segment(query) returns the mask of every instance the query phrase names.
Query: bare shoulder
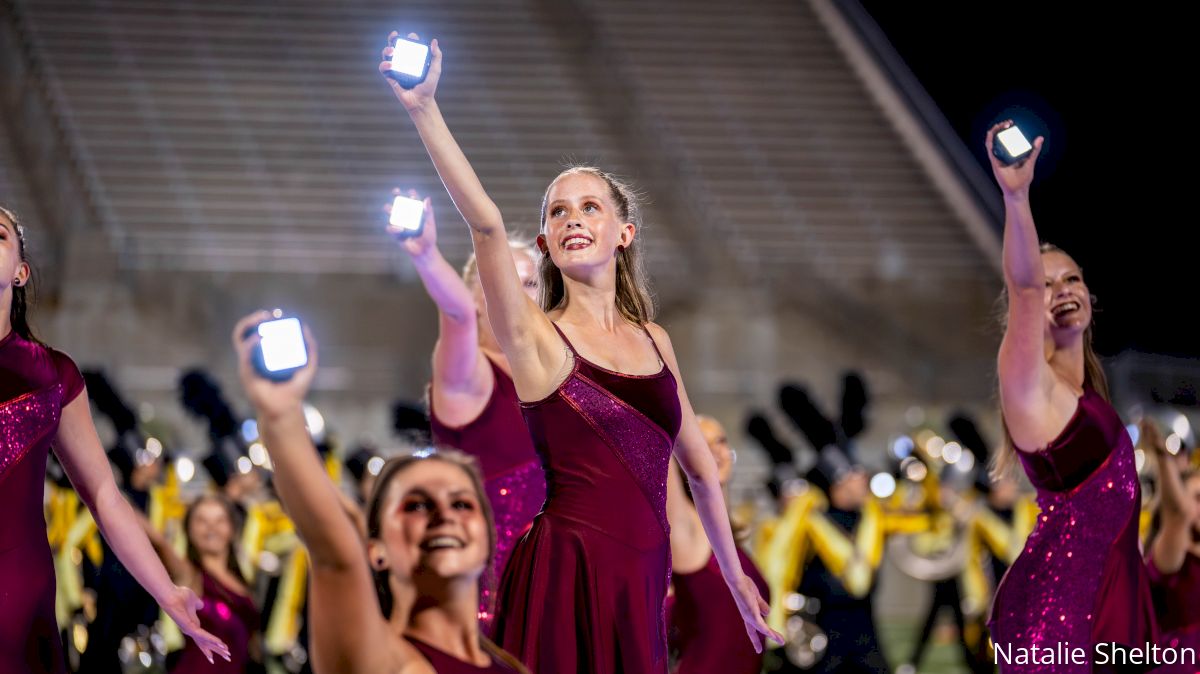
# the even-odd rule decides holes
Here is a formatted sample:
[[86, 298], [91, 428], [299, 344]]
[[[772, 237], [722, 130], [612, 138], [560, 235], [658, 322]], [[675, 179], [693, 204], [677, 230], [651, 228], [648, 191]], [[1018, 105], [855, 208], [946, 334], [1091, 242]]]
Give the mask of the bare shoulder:
[[646, 323], [645, 326], [646, 330], [657, 340], [669, 342], [670, 338], [665, 328], [655, 322], [651, 321]]
[[673, 370], [677, 370], [677, 360], [670, 337], [666, 330], [661, 326], [654, 322], [646, 322], [645, 327], [646, 331], [654, 341], [666, 362]]
[[670, 351], [673, 355], [673, 349], [670, 337], [665, 328], [654, 322], [646, 322], [645, 327], [647, 332], [664, 352]]

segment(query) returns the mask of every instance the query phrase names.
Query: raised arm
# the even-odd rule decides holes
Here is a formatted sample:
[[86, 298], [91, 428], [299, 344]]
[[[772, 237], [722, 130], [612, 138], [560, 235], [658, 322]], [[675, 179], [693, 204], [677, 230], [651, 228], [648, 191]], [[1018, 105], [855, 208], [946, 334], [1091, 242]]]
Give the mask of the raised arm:
[[[526, 295], [514, 264], [504, 224], [499, 209], [487, 194], [473, 169], [449, 130], [434, 98], [442, 67], [442, 53], [436, 39], [431, 46], [433, 56], [427, 79], [411, 89], [405, 89], [393, 80], [387, 79], [396, 96], [408, 112], [448, 193], [470, 228], [480, 276], [494, 332], [511, 364], [518, 389], [527, 392], [544, 388], [557, 374], [565, 357], [561, 342], [541, 308]], [[383, 53], [384, 60], [379, 64], [381, 74], [390, 68], [391, 44], [397, 35], [393, 32]]]
[[101, 532], [121, 562], [180, 628], [182, 632], [192, 638], [211, 662], [215, 653], [229, 660], [229, 648], [216, 637], [201, 628], [196, 612], [202, 603], [191, 589], [174, 584], [146, 536], [133, 509], [125, 499], [116, 484], [106, 456], [95, 429], [86, 394], [81, 393], [63, 408], [55, 443], [55, 452], [81, 499], [89, 508]]
[[[425, 290], [438, 308], [439, 333], [433, 354], [433, 386], [434, 408], [445, 412], [451, 399], [478, 398], [478, 409], [482, 408], [491, 392], [493, 381], [490, 370], [479, 349], [478, 322], [475, 300], [469, 288], [458, 273], [442, 255], [437, 245], [437, 226], [431, 200], [425, 198], [425, 222], [420, 236], [400, 240], [402, 247], [411, 259]], [[442, 418], [453, 424], [454, 420]]]
[[376, 598], [364, 544], [327, 474], [306, 428], [302, 404], [317, 369], [317, 351], [315, 342], [305, 328], [310, 363], [284, 382], [275, 383], [257, 375], [250, 362], [251, 350], [260, 338], [241, 339], [246, 330], [272, 317], [264, 310], [238, 321], [232, 336], [241, 383], [258, 414], [259, 432], [274, 465], [274, 483], [281, 501], [308, 550], [312, 566], [312, 608], [314, 655], [319, 671], [380, 671], [386, 664], [386, 625]]
[[992, 153], [996, 133], [1012, 126], [1012, 121], [1005, 121], [991, 128], [986, 136], [986, 147], [996, 181], [1001, 189], [1005, 206], [1005, 219], [1003, 241], [1003, 267], [1008, 300], [1006, 329], [999, 353], [998, 364], [1002, 407], [1011, 433], [1018, 446], [1027, 449], [1037, 449], [1038, 429], [1044, 425], [1042, 417], [1049, 405], [1053, 376], [1046, 361], [1044, 339], [1046, 324], [1045, 297], [1045, 277], [1038, 236], [1029, 202], [1029, 189], [1033, 178], [1035, 164], [1043, 143], [1042, 136], [1034, 140], [1034, 148], [1027, 158], [1011, 166], [1004, 165]]
[[1176, 458], [1168, 452], [1161, 432], [1152, 420], [1144, 417], [1140, 424], [1140, 444], [1151, 449], [1157, 460], [1160, 489], [1160, 527], [1155, 538], [1151, 543], [1149, 556], [1156, 569], [1164, 575], [1174, 574], [1180, 570], [1185, 562], [1191, 539], [1190, 533], [1191, 525], [1195, 518], [1194, 505], [1188, 498]]
[[682, 414], [682, 425], [675, 444], [674, 455], [688, 480], [697, 512], [726, 582], [741, 613], [747, 633], [757, 652], [762, 653], [764, 635], [783, 645], [785, 639], [767, 625], [765, 619], [771, 608], [760, 595], [754, 583], [743, 571], [732, 532], [718, 476], [717, 466], [694, 414], [680, 375], [676, 357], [668, 335], [659, 325], [651, 323], [646, 326], [678, 383], [678, 393]]

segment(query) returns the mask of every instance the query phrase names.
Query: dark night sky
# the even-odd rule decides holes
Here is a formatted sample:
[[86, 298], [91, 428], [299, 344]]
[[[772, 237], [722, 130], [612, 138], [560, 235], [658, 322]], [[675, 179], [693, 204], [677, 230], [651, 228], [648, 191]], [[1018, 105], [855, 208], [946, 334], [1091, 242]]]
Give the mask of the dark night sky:
[[1031, 199], [1041, 238], [1068, 250], [1083, 267], [1092, 292], [1098, 296], [1097, 347], [1106, 356], [1130, 349], [1200, 358], [1200, 333], [1192, 330], [1199, 219], [1191, 204], [1200, 191], [1195, 183], [1197, 156], [1196, 127], [1183, 100], [1194, 97], [1200, 75], [1196, 71], [1196, 39], [1190, 21], [1158, 10], [1172, 5], [1121, 4], [1108, 7], [1075, 3], [898, 2], [894, 0], [862, 0], [868, 10], [984, 167], [983, 135], [1009, 105], [1022, 105], [1048, 127]]

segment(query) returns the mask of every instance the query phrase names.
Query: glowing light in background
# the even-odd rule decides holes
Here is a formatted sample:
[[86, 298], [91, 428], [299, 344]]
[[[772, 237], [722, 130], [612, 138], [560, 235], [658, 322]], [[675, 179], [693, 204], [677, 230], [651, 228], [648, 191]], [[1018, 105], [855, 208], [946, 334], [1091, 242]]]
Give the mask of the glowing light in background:
[[259, 437], [259, 433], [256, 419], [246, 419], [241, 426], [241, 433], [245, 442], [250, 443], [255, 442]]
[[878, 473], [870, 479], [870, 488], [872, 492], [877, 498], [884, 499], [891, 497], [895, 493], [896, 487], [895, 479], [889, 474], [885, 473]]
[[1191, 430], [1189, 421], [1186, 416], [1179, 414], [1172, 423], [1172, 429], [1174, 433], [1182, 438], [1188, 436]]
[[975, 467], [976, 459], [974, 454], [969, 450], [963, 450], [961, 458], [955, 466], [963, 473], [969, 473]]
[[370, 475], [376, 476], [379, 474], [385, 462], [384, 458], [378, 457], [372, 457], [367, 464], [367, 469]]
[[1182, 447], [1182, 438], [1176, 434], [1172, 434], [1166, 438], [1165, 445], [1168, 452], [1173, 455], [1178, 454]]
[[325, 420], [319, 411], [313, 406], [306, 403], [303, 407], [306, 427], [315, 442], [320, 442], [323, 438], [325, 430]]
[[195, 477], [195, 465], [193, 461], [185, 456], [176, 461], [175, 468], [178, 479], [182, 482], [189, 482]]
[[943, 451], [946, 446], [946, 441], [942, 438], [936, 435], [925, 444], [925, 448], [932, 458], [943, 458]]
[[1126, 430], [1131, 439], [1132, 444], [1136, 446], [1140, 440], [1140, 430], [1137, 424], [1130, 424], [1126, 426]]
[[267, 461], [267, 453], [264, 446], [260, 442], [255, 442], [248, 447], [248, 455], [251, 462], [257, 466], [263, 466]]
[[906, 478], [913, 482], [922, 482], [928, 474], [928, 470], [924, 463], [914, 457], [910, 457], [902, 463], [901, 468]]
[[891, 446], [891, 452], [894, 457], [898, 459], [904, 459], [911, 455], [914, 445], [913, 439], [908, 436], [899, 436], [892, 441]]

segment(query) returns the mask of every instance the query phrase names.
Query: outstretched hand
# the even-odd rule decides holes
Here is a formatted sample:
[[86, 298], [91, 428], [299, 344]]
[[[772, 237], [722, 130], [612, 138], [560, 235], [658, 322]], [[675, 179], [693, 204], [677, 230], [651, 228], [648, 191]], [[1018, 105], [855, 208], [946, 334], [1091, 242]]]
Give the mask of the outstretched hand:
[[[389, 84], [397, 98], [409, 112], [418, 111], [433, 102], [441, 71], [442, 63], [442, 55], [437, 39], [432, 40], [430, 47], [432, 57], [428, 72], [425, 80], [409, 89], [404, 88], [395, 80], [386, 75], [391, 69], [391, 58], [394, 50], [393, 46], [399, 36], [399, 32], [393, 31], [388, 35], [387, 44], [381, 53], [382, 58], [378, 68], [380, 73]], [[407, 37], [414, 40], [419, 39], [416, 33], [409, 33]]]
[[214, 654], [222, 657], [227, 661], [231, 660], [230, 650], [224, 642], [201, 627], [197, 612], [204, 604], [190, 588], [175, 586], [168, 595], [159, 599], [160, 606], [178, 626], [182, 632], [193, 640], [210, 663], [214, 662]]
[[1012, 120], [1006, 120], [995, 125], [988, 131], [985, 142], [988, 156], [992, 166], [994, 176], [1002, 191], [1007, 196], [1023, 195], [1027, 194], [1034, 175], [1034, 168], [1044, 142], [1044, 137], [1038, 136], [1032, 142], [1033, 148], [1030, 153], [1012, 165], [1007, 165], [998, 159], [993, 152], [996, 134], [1015, 125]]
[[747, 634], [757, 653], [763, 653], [764, 637], [773, 641], [782, 647], [786, 641], [780, 634], [769, 627], [764, 619], [770, 614], [769, 604], [761, 597], [757, 587], [749, 576], [743, 573], [736, 587], [732, 588], [734, 598], [744, 622]]
[[251, 354], [254, 347], [262, 341], [256, 330], [249, 338], [242, 338], [246, 331], [273, 318], [272, 313], [263, 310], [242, 318], [236, 325], [231, 336], [233, 347], [237, 354], [239, 379], [251, 402], [260, 414], [273, 415], [297, 408], [301, 405], [315, 376], [317, 365], [317, 345], [307, 326], [302, 326], [308, 359], [306, 366], [297, 369], [289, 380], [278, 382], [269, 380], [259, 375], [251, 363]]

